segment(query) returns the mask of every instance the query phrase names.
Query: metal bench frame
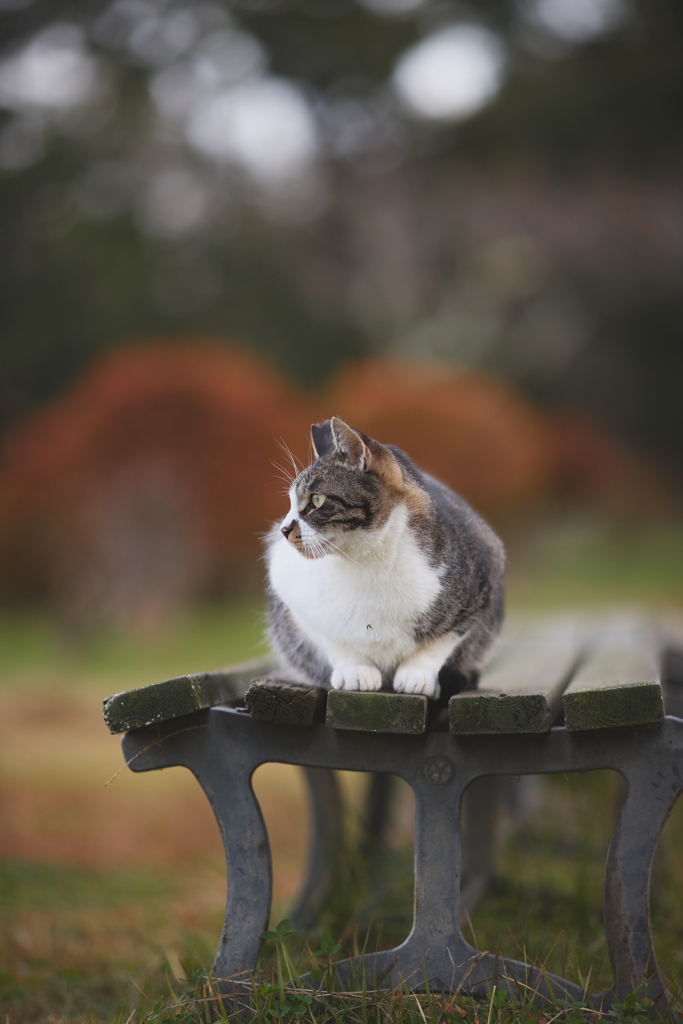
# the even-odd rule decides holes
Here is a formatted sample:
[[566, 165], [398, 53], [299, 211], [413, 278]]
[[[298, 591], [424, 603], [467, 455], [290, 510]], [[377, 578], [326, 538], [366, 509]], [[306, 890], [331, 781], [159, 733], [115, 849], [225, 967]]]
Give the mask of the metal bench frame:
[[499, 990], [517, 991], [517, 984], [528, 985], [542, 998], [584, 999], [579, 986], [518, 961], [474, 949], [460, 931], [461, 806], [464, 792], [472, 780], [493, 774], [514, 776], [612, 769], [623, 774], [629, 789], [609, 845], [604, 878], [604, 919], [614, 983], [610, 991], [591, 997], [595, 1006], [606, 1008], [635, 990], [653, 1000], [658, 1014], [667, 1012], [668, 1001], [652, 944], [649, 904], [650, 875], [657, 840], [683, 786], [683, 720], [671, 716], [653, 724], [573, 733], [561, 726], [536, 734], [455, 736], [442, 730], [417, 735], [358, 732], [315, 724], [306, 728], [258, 722], [238, 708], [213, 707], [129, 732], [122, 741], [128, 767], [138, 772], [180, 765], [192, 770], [213, 808], [224, 843], [229, 878], [224, 924], [213, 969], [220, 990], [228, 994], [240, 988], [239, 978], [256, 967], [271, 910], [272, 872], [270, 848], [263, 817], [251, 785], [252, 774], [262, 763], [277, 762], [315, 768], [394, 774], [405, 780], [414, 790], [416, 806], [414, 923], [409, 936], [399, 947], [337, 964], [340, 983], [362, 965], [369, 983], [388, 988], [405, 982], [410, 989], [455, 990], [479, 998], [491, 991], [494, 975]]

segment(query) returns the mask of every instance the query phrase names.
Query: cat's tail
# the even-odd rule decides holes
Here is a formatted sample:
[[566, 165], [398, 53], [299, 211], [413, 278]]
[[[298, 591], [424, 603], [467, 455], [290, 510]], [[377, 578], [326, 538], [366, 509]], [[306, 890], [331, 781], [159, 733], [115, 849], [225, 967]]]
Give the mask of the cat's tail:
[[480, 673], [476, 668], [468, 671], [462, 671], [446, 663], [440, 670], [438, 676], [441, 693], [438, 699], [434, 702], [436, 709], [447, 708], [451, 697], [464, 691], [477, 689]]

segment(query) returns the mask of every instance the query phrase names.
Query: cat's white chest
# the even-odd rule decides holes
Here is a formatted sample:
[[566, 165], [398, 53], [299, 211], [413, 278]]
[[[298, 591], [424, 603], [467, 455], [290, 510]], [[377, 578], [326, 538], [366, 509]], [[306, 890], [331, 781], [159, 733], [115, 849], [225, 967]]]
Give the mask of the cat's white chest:
[[346, 656], [362, 664], [374, 664], [382, 671], [388, 671], [415, 651], [414, 626], [433, 603], [441, 587], [438, 571], [430, 566], [408, 526], [406, 509], [402, 505], [393, 511], [388, 522], [375, 536], [372, 543], [360, 544], [352, 559], [335, 555], [313, 560], [304, 558], [282, 536], [269, 549], [269, 574], [271, 586], [293, 614], [300, 629], [325, 652], [330, 662]]

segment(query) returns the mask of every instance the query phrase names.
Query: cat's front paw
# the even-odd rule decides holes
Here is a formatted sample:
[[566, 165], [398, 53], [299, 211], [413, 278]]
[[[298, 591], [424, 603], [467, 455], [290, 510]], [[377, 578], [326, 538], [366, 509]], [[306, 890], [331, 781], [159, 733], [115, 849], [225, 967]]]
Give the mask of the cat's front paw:
[[347, 666], [333, 671], [331, 679], [331, 686], [335, 689], [370, 691], [380, 690], [382, 680], [380, 671], [375, 667], [363, 665], [356, 666]]
[[437, 673], [423, 669], [413, 668], [401, 668], [396, 672], [393, 682], [393, 690], [400, 693], [424, 695], [432, 699], [437, 699], [440, 695], [440, 687]]

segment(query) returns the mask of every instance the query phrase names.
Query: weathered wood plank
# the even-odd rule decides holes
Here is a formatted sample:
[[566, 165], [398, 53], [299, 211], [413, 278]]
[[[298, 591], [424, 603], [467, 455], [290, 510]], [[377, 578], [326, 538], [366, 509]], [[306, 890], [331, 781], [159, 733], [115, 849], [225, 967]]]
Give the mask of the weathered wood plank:
[[252, 718], [259, 721], [306, 727], [323, 721], [325, 717], [327, 691], [323, 688], [296, 684], [272, 678], [252, 680], [244, 699]]
[[547, 696], [541, 693], [516, 693], [476, 692], [471, 694], [462, 694], [453, 696], [449, 704], [449, 729], [455, 735], [526, 733], [547, 732], [551, 723]]
[[425, 733], [427, 726], [427, 697], [420, 695], [413, 695], [379, 692], [365, 692], [338, 690], [331, 690], [327, 697], [326, 725], [330, 728], [372, 732], [415, 734]]
[[223, 704], [232, 704], [242, 698], [253, 677], [263, 674], [270, 666], [266, 661], [258, 660], [227, 669], [183, 676], [116, 694], [104, 700], [103, 707], [104, 719], [111, 733], [116, 734], [162, 722], [206, 708]]
[[529, 733], [546, 732], [560, 716], [562, 693], [578, 664], [585, 641], [585, 623], [577, 615], [549, 619], [521, 630], [516, 627], [513, 637], [508, 641], [503, 637], [499, 653], [482, 675], [477, 690], [456, 695], [449, 701], [449, 728], [456, 735]]
[[630, 622], [607, 630], [597, 637], [590, 653], [563, 695], [563, 703], [566, 728], [573, 731], [630, 726], [657, 722], [664, 717], [663, 693], [660, 678], [660, 661], [659, 644], [653, 632], [641, 624]]

